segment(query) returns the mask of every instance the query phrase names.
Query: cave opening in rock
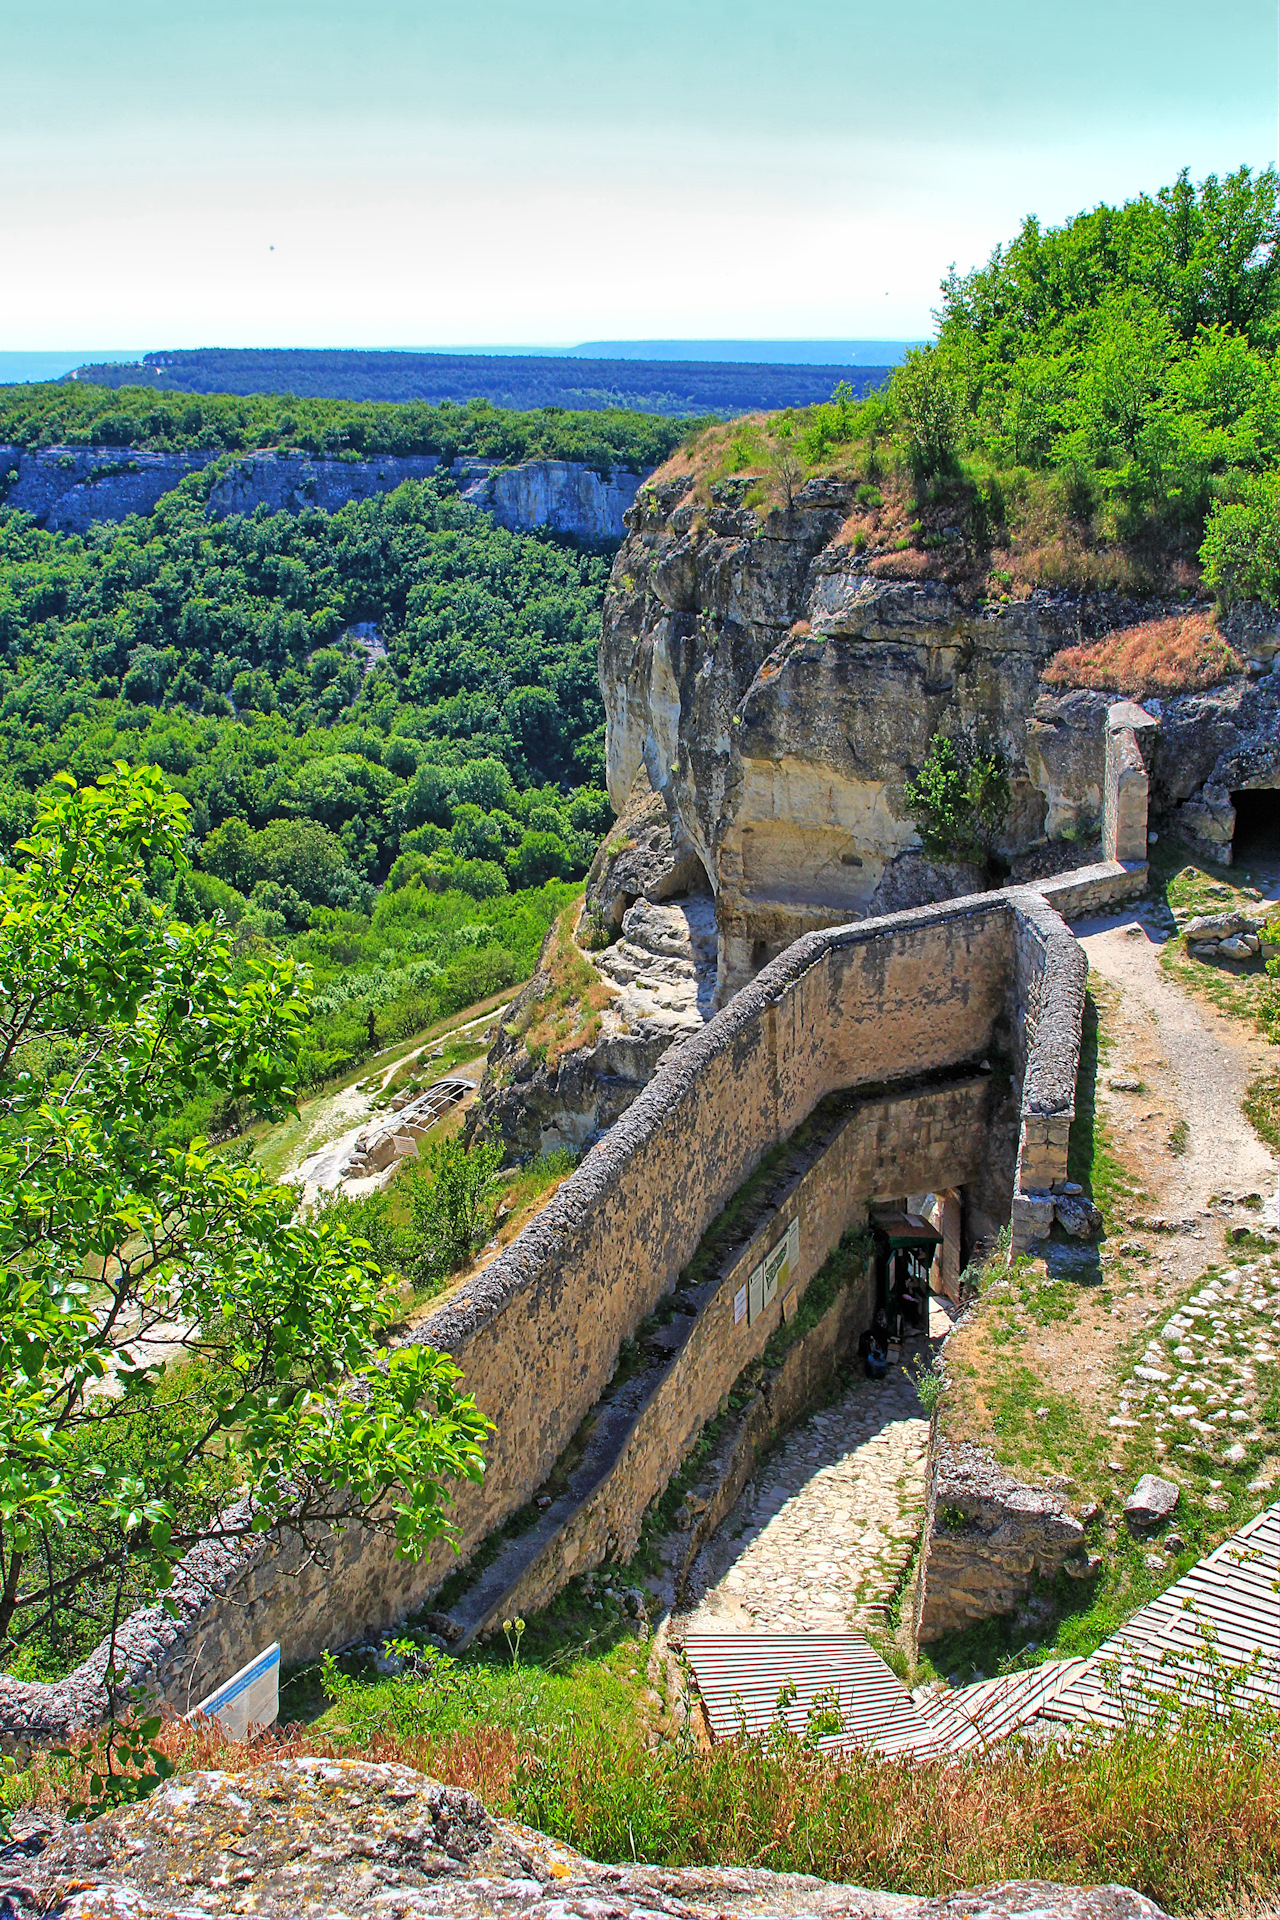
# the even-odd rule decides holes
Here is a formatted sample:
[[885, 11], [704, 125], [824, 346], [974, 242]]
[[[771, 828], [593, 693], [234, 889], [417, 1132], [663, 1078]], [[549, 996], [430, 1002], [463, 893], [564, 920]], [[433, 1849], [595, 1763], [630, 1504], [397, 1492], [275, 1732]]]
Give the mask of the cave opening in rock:
[[1236, 815], [1232, 846], [1232, 864], [1239, 866], [1265, 866], [1280, 872], [1280, 788], [1255, 788], [1232, 792], [1231, 799]]

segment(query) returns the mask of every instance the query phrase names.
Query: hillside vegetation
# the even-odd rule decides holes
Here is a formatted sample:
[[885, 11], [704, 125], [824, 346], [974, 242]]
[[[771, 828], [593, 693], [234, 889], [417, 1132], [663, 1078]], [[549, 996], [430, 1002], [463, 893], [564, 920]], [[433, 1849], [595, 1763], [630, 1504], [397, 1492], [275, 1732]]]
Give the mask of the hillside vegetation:
[[220, 909], [246, 952], [257, 942], [293, 944], [314, 970], [318, 995], [299, 1069], [305, 1085], [342, 1071], [371, 1051], [524, 977], [611, 817], [602, 784], [603, 717], [594, 663], [607, 562], [542, 537], [506, 533], [436, 480], [340, 510], [205, 520], [208, 474], [192, 475], [147, 518], [97, 526], [85, 537], [44, 532], [27, 515], [0, 511], [0, 854], [30, 827], [38, 796], [60, 769], [91, 780], [117, 761], [158, 766], [190, 803], [196, 866], [183, 878], [158, 870], [153, 885], [188, 922]]
[[[91, 364], [67, 378], [109, 388], [140, 386], [173, 393], [282, 394], [396, 402], [463, 403], [480, 399], [499, 407], [605, 412], [627, 409], [649, 415], [726, 417], [755, 408], [806, 404], [826, 396], [841, 374], [836, 366], [701, 361], [624, 360], [573, 355], [497, 355], [301, 349], [187, 349], [148, 353], [140, 364]], [[849, 370], [860, 391], [884, 381], [887, 366]]]
[[872, 570], [894, 577], [941, 577], [977, 596], [1006, 597], [1041, 587], [1190, 596], [1204, 583], [1224, 606], [1243, 596], [1280, 605], [1280, 385], [1275, 352], [1280, 316], [1280, 175], [1244, 169], [1194, 185], [1184, 173], [1172, 187], [1116, 208], [1104, 205], [1048, 230], [1032, 219], [983, 266], [943, 283], [937, 344], [910, 352], [883, 392], [861, 400], [840, 389], [828, 404], [708, 429], [665, 470], [693, 473], [704, 496], [741, 475], [745, 504], [785, 510], [812, 476], [836, 471], [862, 482], [846, 536]]
[[352, 458], [382, 454], [437, 454], [447, 462], [462, 454], [512, 464], [531, 459], [578, 460], [607, 473], [617, 466], [637, 472], [664, 459], [688, 430], [688, 421], [668, 420], [618, 407], [571, 412], [557, 406], [519, 413], [478, 398], [462, 404], [397, 404], [271, 391], [158, 392], [148, 384], [106, 383], [80, 381], [0, 387], [0, 445], [34, 448], [62, 445], [174, 450], [211, 447], [235, 452], [291, 448], [315, 455]]

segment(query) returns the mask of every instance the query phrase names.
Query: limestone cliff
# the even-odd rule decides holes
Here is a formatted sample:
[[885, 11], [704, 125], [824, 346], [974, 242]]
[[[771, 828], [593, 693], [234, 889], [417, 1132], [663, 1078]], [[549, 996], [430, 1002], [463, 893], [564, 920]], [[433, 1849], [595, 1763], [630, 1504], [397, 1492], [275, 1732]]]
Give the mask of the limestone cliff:
[[974, 603], [945, 580], [897, 580], [874, 573], [843, 534], [857, 503], [853, 484], [814, 480], [797, 496], [793, 510], [761, 516], [736, 502], [742, 487], [724, 482], [710, 511], [688, 502], [689, 481], [678, 479], [644, 488], [617, 558], [605, 611], [600, 663], [608, 721], [608, 778], [616, 806], [643, 769], [700, 860], [717, 902], [722, 998], [802, 931], [973, 889], [982, 877], [924, 862], [902, 791], [942, 723], [1005, 755], [1014, 784], [1007, 852], [1014, 854], [1043, 840], [1047, 803], [1026, 765], [1026, 727], [1046, 659], [1081, 632], [1078, 606], [1049, 595], [1007, 604]]
[[[150, 514], [159, 499], [188, 476], [223, 458], [215, 448], [162, 453], [134, 449], [0, 446], [0, 499], [54, 530], [84, 533], [95, 520], [119, 521], [131, 513]], [[581, 463], [543, 459], [504, 469], [487, 460], [463, 459], [447, 469], [466, 497], [511, 531], [528, 531], [542, 526], [591, 546], [611, 546], [623, 536], [625, 513], [634, 500], [641, 476], [620, 470], [604, 477]], [[251, 512], [260, 504], [274, 511], [299, 512], [309, 507], [333, 512], [350, 500], [368, 498], [440, 471], [438, 455], [380, 455], [361, 460], [338, 460], [269, 450], [253, 452], [224, 463], [210, 490], [208, 511], [212, 517]]]
[[[865, 552], [859, 489], [851, 482], [815, 478], [795, 495], [792, 509], [759, 512], [745, 504], [746, 480], [721, 481], [701, 503], [689, 475], [660, 476], [641, 490], [615, 563], [604, 616], [599, 666], [608, 719], [607, 762], [611, 795], [620, 806], [643, 771], [703, 869], [716, 898], [721, 999], [804, 930], [970, 891], [982, 877], [923, 860], [903, 791], [940, 729], [1002, 754], [1011, 774], [1012, 802], [1002, 850], [1016, 876], [1081, 859], [1098, 830], [1106, 695], [1045, 695], [1040, 674], [1060, 648], [1150, 615], [1151, 607], [1039, 590], [1022, 599], [978, 591], [981, 566], [937, 563], [931, 550], [965, 552], [962, 529], [947, 527], [913, 547], [904, 527], [900, 554]], [[1222, 691], [1169, 703], [1176, 748], [1164, 757], [1168, 778], [1154, 798], [1193, 829], [1186, 802], [1229, 777], [1213, 768], [1259, 730], [1278, 741], [1274, 697], [1238, 680]], [[1184, 718], [1196, 750], [1181, 743]]]

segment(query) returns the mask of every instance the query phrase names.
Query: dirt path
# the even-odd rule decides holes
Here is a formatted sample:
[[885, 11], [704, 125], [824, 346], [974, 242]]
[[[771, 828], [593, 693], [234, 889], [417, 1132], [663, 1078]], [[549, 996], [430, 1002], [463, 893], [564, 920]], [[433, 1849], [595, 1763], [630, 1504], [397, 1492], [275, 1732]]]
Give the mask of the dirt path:
[[[1092, 968], [1148, 1016], [1159, 1048], [1151, 1067], [1155, 1081], [1165, 1075], [1168, 1091], [1187, 1127], [1186, 1149], [1162, 1169], [1165, 1211], [1202, 1213], [1213, 1195], [1254, 1191], [1268, 1198], [1276, 1192], [1276, 1161], [1244, 1118], [1241, 1104], [1250, 1081], [1275, 1064], [1275, 1050], [1250, 1034], [1240, 1021], [1230, 1019], [1192, 997], [1166, 975], [1160, 964], [1160, 947], [1169, 934], [1151, 915], [1083, 923], [1075, 929]], [[1123, 1103], [1104, 1099], [1104, 1105], [1117, 1108], [1118, 1132], [1129, 1132], [1135, 1124], [1123, 1114]]]
[[[368, 1092], [368, 1078], [358, 1085], [347, 1086], [317, 1101], [307, 1114], [305, 1135], [295, 1148], [282, 1178], [300, 1185], [304, 1202], [313, 1203], [319, 1193], [341, 1189], [355, 1196], [386, 1184], [387, 1172], [362, 1179], [343, 1178], [341, 1171], [358, 1135], [367, 1128], [376, 1107], [376, 1095]], [[378, 1092], [385, 1088], [398, 1072], [435, 1052], [443, 1054], [445, 1047], [467, 1033], [478, 1035], [498, 1021], [510, 1003], [502, 1003], [467, 1021], [438, 1032], [413, 1049], [399, 1054], [378, 1071]], [[448, 1069], [451, 1074], [478, 1079], [485, 1057], [483, 1052]]]

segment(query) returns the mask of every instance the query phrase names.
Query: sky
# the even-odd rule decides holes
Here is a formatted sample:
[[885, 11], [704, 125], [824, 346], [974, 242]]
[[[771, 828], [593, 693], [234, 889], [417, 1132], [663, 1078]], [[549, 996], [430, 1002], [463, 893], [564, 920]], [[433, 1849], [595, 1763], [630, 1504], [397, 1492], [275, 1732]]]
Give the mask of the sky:
[[926, 337], [946, 268], [974, 266], [1031, 211], [1052, 222], [1095, 203], [1159, 189], [1185, 164], [1195, 177], [1276, 160], [1277, 0], [1077, 0], [1070, 6], [1026, 0], [918, 0], [909, 8], [844, 0], [278, 0], [0, 0], [0, 349], [61, 350], [76, 346], [555, 344], [593, 339]]

